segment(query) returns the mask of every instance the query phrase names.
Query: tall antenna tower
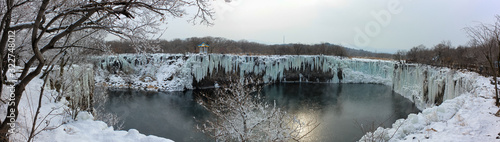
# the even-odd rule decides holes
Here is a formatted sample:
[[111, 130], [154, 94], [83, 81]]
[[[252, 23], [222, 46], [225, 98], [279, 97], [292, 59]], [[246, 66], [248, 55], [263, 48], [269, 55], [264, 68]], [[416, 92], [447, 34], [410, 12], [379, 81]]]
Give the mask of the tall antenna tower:
[[285, 36], [283, 36], [283, 44], [285, 44]]

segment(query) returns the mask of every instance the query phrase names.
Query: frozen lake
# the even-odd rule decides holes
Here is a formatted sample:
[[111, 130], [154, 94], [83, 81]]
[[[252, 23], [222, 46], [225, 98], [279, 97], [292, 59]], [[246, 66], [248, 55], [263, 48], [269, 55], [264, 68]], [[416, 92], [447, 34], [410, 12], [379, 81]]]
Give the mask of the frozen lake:
[[[319, 122], [320, 126], [314, 130], [306, 137], [302, 140], [309, 141], [356, 141], [364, 134], [360, 127], [368, 131], [373, 126], [381, 126], [388, 127], [399, 118], [404, 118], [410, 113], [414, 113], [420, 111], [409, 100], [392, 91], [390, 87], [384, 85], [368, 84], [315, 84], [283, 83], [265, 86], [261, 92], [265, 99], [271, 102], [275, 99], [278, 106], [284, 108], [287, 112], [295, 114], [302, 120], [315, 120]], [[139, 130], [142, 133], [148, 135], [154, 135], [171, 139], [175, 141], [201, 141], [207, 138], [201, 133], [196, 131], [195, 126], [198, 122], [192, 117], [203, 120], [210, 117], [209, 113], [196, 103], [195, 98], [196, 91], [174, 92], [148, 92], [133, 90], [122, 89], [110, 91], [109, 100], [106, 104], [106, 111], [115, 113], [125, 120], [124, 127], [125, 131], [132, 128]]]

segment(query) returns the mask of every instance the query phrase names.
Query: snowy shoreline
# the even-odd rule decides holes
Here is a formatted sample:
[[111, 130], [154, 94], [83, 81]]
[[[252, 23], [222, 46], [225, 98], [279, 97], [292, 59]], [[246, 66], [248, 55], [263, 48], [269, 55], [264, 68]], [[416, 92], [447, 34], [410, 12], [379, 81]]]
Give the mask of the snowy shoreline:
[[[267, 81], [286, 80], [282, 74], [284, 69], [295, 69], [308, 67], [330, 73], [336, 73], [338, 68], [342, 68], [344, 75], [343, 83], [376, 83], [392, 86], [395, 91], [414, 102], [423, 112], [418, 114], [410, 114], [407, 119], [396, 120], [392, 128], [378, 128], [372, 136], [381, 136], [382, 140], [399, 141], [494, 141], [500, 131], [500, 118], [493, 115], [499, 110], [494, 105], [492, 86], [488, 78], [480, 76], [475, 73], [411, 64], [399, 65], [395, 62], [366, 59], [345, 59], [329, 56], [244, 56], [236, 57], [232, 56], [214, 55], [211, 59], [205, 59], [199, 55], [191, 55], [185, 58], [179, 55], [156, 54], [152, 56], [163, 59], [137, 61], [143, 63], [138, 66], [121, 66], [120, 70], [137, 74], [128, 80], [144, 83], [140, 85], [162, 87], [166, 90], [188, 89], [194, 80], [200, 80], [221, 68], [225, 72], [230, 72], [237, 68], [244, 73], [251, 71], [261, 73], [263, 77], [267, 77]], [[65, 141], [72, 139], [83, 141], [172, 141], [161, 137], [143, 135], [134, 129], [126, 131], [116, 131], [101, 121], [94, 121], [92, 116], [87, 113], [80, 113], [75, 122], [63, 114], [69, 103], [64, 101], [56, 102], [51, 97], [55, 91], [46, 89], [42, 109], [42, 116], [52, 113], [53, 117], [49, 121], [47, 126], [56, 128], [49, 131], [43, 131], [35, 137], [35, 141]], [[42, 79], [36, 78], [29, 85], [21, 101], [20, 110], [26, 110], [21, 112], [18, 120], [20, 132], [14, 134], [14, 140], [22, 141], [26, 139], [24, 131], [30, 129], [32, 121], [30, 117], [36, 105], [32, 104], [37, 98], [42, 83]], [[110, 73], [106, 74], [104, 68], [98, 68], [96, 72], [95, 81], [98, 85], [108, 81], [110, 87], [123, 87], [126, 82], [121, 73], [114, 74]], [[370, 139], [371, 133], [367, 133], [360, 141]], [[121, 55], [115, 57], [127, 57], [131, 60], [131, 55]], [[335, 82], [339, 80], [334, 76], [329, 82]], [[5, 115], [5, 105], [3, 105], [1, 115]], [[111, 64], [116, 63], [108, 58], [106, 62]], [[105, 79], [103, 75], [110, 75], [109, 81]], [[121, 58], [122, 62], [133, 63]], [[300, 78], [300, 81], [314, 82]], [[219, 58], [219, 61], [210, 60]], [[150, 77], [148, 81], [144, 76]], [[428, 92], [423, 92], [426, 87]], [[442, 98], [441, 102], [436, 98]], [[232, 67], [233, 62], [237, 65]], [[437, 101], [440, 105], [436, 106]]]
[[[50, 89], [52, 87], [48, 84], [43, 88], [45, 88], [41, 103], [42, 105], [37, 123], [38, 126], [34, 133], [39, 133], [34, 137], [33, 141], [50, 142], [65, 142], [69, 140], [76, 142], [100, 141], [105, 142], [132, 142], [143, 141], [166, 142], [172, 142], [172, 140], [151, 135], [147, 136], [138, 132], [137, 130], [131, 129], [127, 131], [121, 130], [116, 130], [102, 121], [96, 120], [95, 121], [93, 116], [87, 112], [81, 110], [75, 120], [72, 119], [69, 113], [71, 109], [68, 107], [69, 103], [65, 99], [61, 99], [61, 101], [56, 102], [57, 91]], [[10, 137], [10, 141], [16, 142], [27, 141], [33, 122], [33, 118], [38, 102], [38, 97], [41, 91], [43, 80], [38, 76], [31, 81], [27, 86], [23, 96], [18, 107], [20, 111], [16, 123], [16, 127], [14, 132]], [[0, 116], [4, 116], [7, 114], [6, 109], [8, 104], [0, 105]], [[82, 85], [86, 82], [73, 82], [72, 86], [79, 87], [89, 87]], [[1, 98], [5, 100], [9, 96], [4, 93]], [[89, 72], [93, 75], [92, 68], [87, 68]], [[76, 71], [72, 73], [81, 73]], [[93, 84], [94, 83], [92, 78], [91, 80]]]
[[490, 82], [491, 77], [489, 78], [477, 75], [476, 73], [464, 72], [466, 78], [472, 78], [476, 81], [471, 85], [473, 89], [469, 92], [458, 95], [452, 99], [445, 100], [441, 105], [429, 107], [425, 109], [420, 113], [416, 114], [411, 114], [405, 119], [400, 119], [393, 123], [392, 128], [383, 128], [379, 127], [375, 132], [366, 134], [359, 141], [379, 140], [384, 141], [445, 141], [461, 142], [478, 141], [493, 141], [498, 140], [500, 129], [500, 117], [493, 116], [500, 109], [494, 105], [494, 89]]
[[[221, 55], [184, 55], [154, 54], [149, 57], [136, 57], [126, 54], [107, 58], [101, 65], [110, 65], [117, 62], [122, 63], [126, 62], [131, 63], [135, 60], [139, 65], [130, 64], [121, 67], [127, 69], [140, 69], [131, 72], [137, 72], [136, 79], [143, 75], [156, 76], [159, 81], [143, 82], [144, 84], [163, 85], [168, 87], [163, 89], [173, 91], [180, 89], [193, 88], [190, 81], [195, 80], [199, 81], [222, 69], [225, 73], [239, 72], [241, 77], [250, 72], [262, 74], [264, 82], [286, 81], [283, 70], [297, 70], [309, 67], [320, 71], [335, 74], [341, 67], [344, 75], [342, 83], [374, 83], [392, 86], [394, 91], [409, 99], [415, 103], [422, 113], [409, 115], [407, 119], [398, 120], [392, 128], [384, 129], [380, 128], [374, 133], [379, 136], [386, 135], [383, 140], [388, 140], [393, 135], [392, 141], [432, 140], [436, 138], [446, 141], [454, 141], [458, 139], [448, 139], [434, 136], [437, 134], [441, 135], [445, 133], [454, 134], [449, 130], [463, 130], [462, 125], [468, 123], [475, 124], [494, 124], [491, 126], [498, 126], [499, 118], [492, 115], [499, 109], [493, 106], [492, 92], [493, 86], [489, 83], [489, 79], [467, 71], [413, 64], [402, 64], [392, 61], [387, 61], [368, 59], [351, 59], [328, 56], [243, 56]], [[477, 103], [473, 105], [482, 108], [477, 112], [479, 116], [488, 118], [486, 123], [477, 123], [473, 116], [476, 116], [472, 110], [463, 106], [471, 105], [469, 100]], [[500, 130], [492, 127], [490, 131], [484, 132], [489, 134], [483, 135], [473, 132], [472, 137], [486, 136], [485, 140], [493, 140]], [[169, 87], [169, 81], [162, 82], [160, 77], [184, 80], [175, 83], [185, 83], [182, 88]], [[460, 125], [447, 129], [439, 124], [447, 122], [444, 124], [453, 123], [456, 119], [461, 121]], [[151, 67], [168, 68], [166, 77], [157, 75], [166, 73], [161, 70], [151, 70]], [[115, 74], [110, 80], [119, 84], [123, 80], [119, 75]], [[334, 83], [340, 80], [334, 76], [326, 83]], [[169, 62], [169, 67], [161, 66], [164, 62]], [[309, 82], [315, 81], [301, 79], [298, 81]], [[476, 128], [469, 131], [482, 131]], [[107, 84], [112, 86], [119, 87], [113, 84]], [[173, 60], [160, 60], [169, 58]], [[140, 89], [149, 87], [136, 87]], [[175, 73], [179, 71], [184, 73]], [[466, 141], [475, 139], [471, 138]]]

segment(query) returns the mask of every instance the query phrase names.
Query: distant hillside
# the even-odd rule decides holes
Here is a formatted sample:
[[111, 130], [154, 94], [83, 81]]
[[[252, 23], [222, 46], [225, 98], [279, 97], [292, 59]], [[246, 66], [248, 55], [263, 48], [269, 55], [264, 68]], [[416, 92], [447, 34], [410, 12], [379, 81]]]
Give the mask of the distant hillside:
[[[151, 42], [147, 46], [155, 46], [158, 51], [144, 51], [151, 53], [199, 53], [198, 44], [205, 43], [209, 45], [208, 52], [210, 53], [233, 54], [263, 55], [328, 55], [341, 56], [358, 57], [381, 58], [391, 58], [392, 54], [374, 53], [367, 51], [348, 48], [343, 46], [329, 43], [307, 44], [294, 43], [269, 45], [243, 40], [237, 41], [219, 37], [192, 37], [192, 38], [168, 40], [149, 41]], [[136, 53], [141, 50], [136, 47], [139, 47], [128, 41], [108, 41], [107, 44], [114, 53]]]
[[393, 58], [393, 54], [385, 53], [376, 53], [368, 51], [367, 51], [360, 49], [355, 49], [344, 47], [347, 53], [350, 57], [363, 57], [378, 58], [382, 58], [391, 59]]

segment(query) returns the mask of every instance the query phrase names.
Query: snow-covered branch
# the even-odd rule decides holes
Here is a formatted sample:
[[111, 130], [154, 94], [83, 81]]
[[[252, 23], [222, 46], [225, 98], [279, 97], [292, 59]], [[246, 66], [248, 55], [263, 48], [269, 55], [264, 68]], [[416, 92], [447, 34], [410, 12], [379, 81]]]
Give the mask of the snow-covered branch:
[[[275, 103], [269, 104], [260, 97], [258, 88], [245, 86], [239, 83], [233, 83], [227, 88], [223, 88], [219, 89], [212, 94], [204, 94], [204, 98], [197, 101], [215, 116], [214, 120], [207, 120], [206, 123], [201, 126], [196, 126], [199, 130], [213, 138], [217, 141], [297, 141], [301, 139], [316, 128], [320, 124], [315, 121], [307, 122], [300, 120], [295, 116], [287, 113], [281, 109], [277, 107]], [[313, 128], [306, 132], [301, 132], [305, 128]], [[255, 94], [251, 93], [258, 92]]]
[[[41, 73], [44, 67], [54, 64], [52, 55], [65, 56], [66, 54], [60, 55], [61, 51], [73, 51], [65, 49], [72, 48], [80, 48], [91, 49], [92, 44], [98, 44], [103, 41], [104, 36], [103, 32], [109, 32], [132, 40], [134, 44], [144, 44], [138, 49], [148, 48], [152, 50], [157, 49], [150, 42], [149, 37], [159, 31], [159, 26], [167, 16], [176, 17], [187, 15], [184, 10], [187, 7], [201, 5], [197, 8], [204, 8], [205, 13], [209, 13], [210, 9], [206, 5], [207, 1], [187, 0], [132, 0], [128, 1], [118, 0], [99, 1], [63, 0], [43, 0], [39, 1], [23, 0], [7, 0], [0, 4], [0, 32], [1, 36], [0, 41], [0, 56], [6, 57], [7, 42], [12, 51], [23, 51], [22, 54], [14, 55], [22, 61], [28, 61], [18, 66], [24, 67], [20, 76], [16, 78], [14, 104], [19, 104], [20, 99], [28, 83]], [[5, 118], [0, 126], [0, 133], [3, 137], [11, 127], [8, 124], [10, 119]], [[5, 75], [7, 68], [7, 63], [0, 58], [2, 75]], [[14, 110], [17, 119], [18, 110], [17, 105], [8, 106], [8, 110]], [[0, 81], [5, 81], [4, 77], [0, 75]], [[53, 49], [61, 49], [60, 51], [50, 52]], [[208, 19], [198, 19], [204, 21]], [[15, 48], [24, 48], [19, 50]]]
[[25, 23], [16, 24], [11, 26], [10, 25], [10, 30], [19, 30], [33, 27], [34, 23], [35, 22], [27, 22]]

